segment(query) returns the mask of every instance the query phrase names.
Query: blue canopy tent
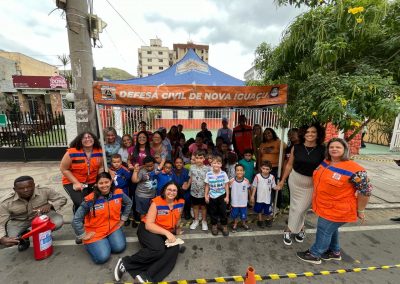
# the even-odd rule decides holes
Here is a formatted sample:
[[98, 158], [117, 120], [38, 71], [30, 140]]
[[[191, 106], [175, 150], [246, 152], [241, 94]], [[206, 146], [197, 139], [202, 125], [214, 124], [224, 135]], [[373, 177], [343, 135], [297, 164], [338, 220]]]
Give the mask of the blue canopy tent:
[[235, 78], [211, 66], [205, 62], [195, 53], [193, 49], [189, 49], [188, 51], [182, 59], [164, 71], [151, 75], [147, 77], [124, 80], [113, 80], [108, 82], [120, 84], [137, 85], [150, 85], [154, 86], [165, 85], [191, 85], [224, 86], [245, 86], [245, 82]]

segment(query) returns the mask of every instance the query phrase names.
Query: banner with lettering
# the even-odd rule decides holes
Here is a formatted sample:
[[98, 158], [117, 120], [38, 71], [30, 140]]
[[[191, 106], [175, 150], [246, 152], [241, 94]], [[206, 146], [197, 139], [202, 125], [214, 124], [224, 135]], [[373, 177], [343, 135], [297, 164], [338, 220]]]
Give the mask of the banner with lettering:
[[273, 105], [279, 105], [286, 104], [287, 98], [288, 86], [284, 84], [267, 86], [224, 86], [170, 85], [153, 86], [135, 85], [128, 85], [105, 82], [94, 82], [93, 88], [94, 94], [94, 100], [97, 104], [112, 105], [125, 105], [148, 106], [171, 107], [241, 107]]

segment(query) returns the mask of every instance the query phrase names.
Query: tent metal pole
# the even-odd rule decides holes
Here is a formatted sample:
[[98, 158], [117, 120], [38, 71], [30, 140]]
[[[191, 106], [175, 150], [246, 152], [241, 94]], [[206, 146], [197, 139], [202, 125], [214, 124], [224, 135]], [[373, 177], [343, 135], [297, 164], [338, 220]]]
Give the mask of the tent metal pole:
[[101, 119], [99, 106], [100, 105], [96, 104], [96, 111], [99, 128], [99, 138], [102, 149], [103, 155], [104, 171], [107, 172], [108, 172], [108, 168], [106, 156], [104, 141], [103, 126], [102, 120]]
[[[278, 176], [276, 182], [277, 183], [279, 182], [282, 172], [283, 157], [284, 139], [283, 139], [286, 132], [286, 128], [282, 128], [280, 138], [281, 141], [280, 146], [279, 158], [278, 171]], [[273, 215], [274, 220], [276, 216], [278, 193], [280, 192], [275, 191], [274, 206]], [[285, 110], [287, 105], [285, 103], [284, 108]]]

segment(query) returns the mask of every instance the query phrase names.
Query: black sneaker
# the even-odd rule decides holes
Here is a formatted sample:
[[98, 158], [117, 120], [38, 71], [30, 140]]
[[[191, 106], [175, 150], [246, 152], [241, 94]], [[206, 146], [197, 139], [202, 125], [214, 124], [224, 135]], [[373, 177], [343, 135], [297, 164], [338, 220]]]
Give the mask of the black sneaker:
[[329, 250], [327, 251], [321, 255], [321, 259], [324, 260], [335, 260], [340, 261], [342, 259], [341, 256], [340, 251], [339, 253], [335, 253], [331, 250]]
[[260, 221], [257, 221], [257, 226], [261, 228], [264, 228], [264, 222]]
[[285, 231], [284, 230], [283, 240], [284, 244], [288, 246], [292, 245], [291, 232]]
[[134, 220], [132, 220], [132, 228], [137, 228], [138, 227], [138, 223]]
[[28, 239], [19, 239], [18, 250], [19, 251], [21, 252], [27, 250], [30, 246], [30, 240]]
[[76, 237], [75, 239], [75, 243], [78, 245], [82, 244], [82, 242], [83, 242], [81, 238]]
[[266, 220], [265, 221], [265, 226], [268, 227], [272, 227], [273, 221], [272, 219], [268, 219]]
[[301, 243], [304, 241], [305, 237], [305, 231], [301, 230], [303, 231], [300, 231], [297, 235], [296, 233], [295, 238], [296, 242]]
[[124, 224], [125, 227], [130, 225], [131, 221], [131, 219], [130, 221], [129, 219], [125, 221]]
[[307, 251], [303, 252], [297, 252], [297, 257], [306, 262], [307, 262], [315, 264], [321, 264], [321, 258], [313, 255], [311, 253], [308, 249]]
[[126, 270], [123, 264], [122, 259], [123, 258], [119, 258], [117, 263], [114, 269], [114, 277], [116, 281], [120, 281], [123, 275], [126, 271]]

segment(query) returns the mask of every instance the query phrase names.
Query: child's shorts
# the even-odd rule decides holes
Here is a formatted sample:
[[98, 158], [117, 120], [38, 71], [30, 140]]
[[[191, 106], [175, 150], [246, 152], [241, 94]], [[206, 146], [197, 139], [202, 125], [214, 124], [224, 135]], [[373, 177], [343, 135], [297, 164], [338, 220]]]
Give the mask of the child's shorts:
[[151, 200], [153, 198], [146, 198], [135, 196], [135, 200], [136, 210], [139, 214], [143, 215], [147, 214], [150, 206]]
[[200, 198], [198, 198], [191, 196], [191, 204], [194, 206], [202, 205], [206, 205], [205, 199], [204, 197]]
[[258, 203], [256, 202], [254, 206], [253, 211], [256, 213], [261, 213], [268, 216], [272, 214], [272, 211], [271, 204], [262, 203]]
[[235, 218], [240, 217], [241, 220], [247, 220], [247, 207], [232, 207], [231, 210], [230, 217], [233, 219], [237, 219]]

